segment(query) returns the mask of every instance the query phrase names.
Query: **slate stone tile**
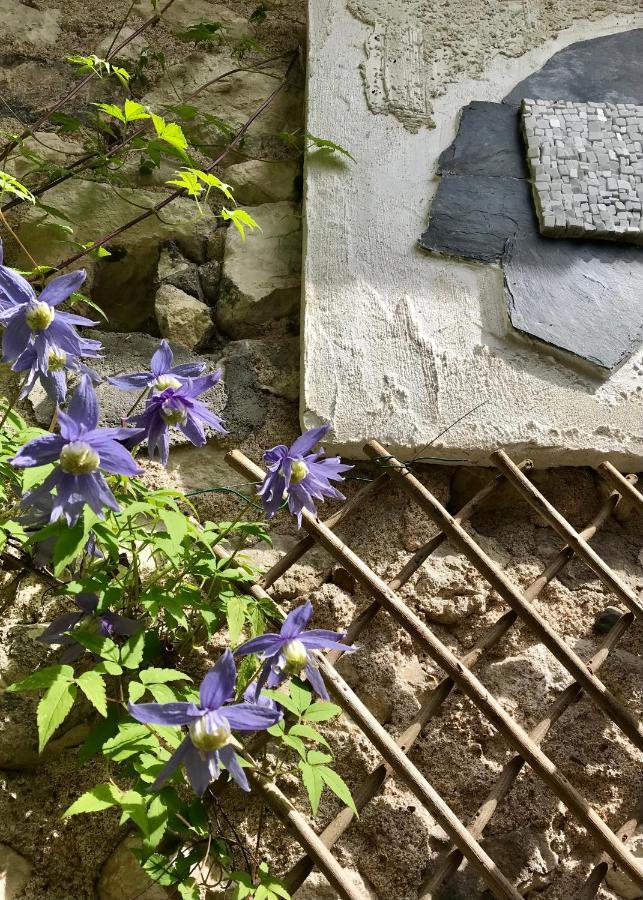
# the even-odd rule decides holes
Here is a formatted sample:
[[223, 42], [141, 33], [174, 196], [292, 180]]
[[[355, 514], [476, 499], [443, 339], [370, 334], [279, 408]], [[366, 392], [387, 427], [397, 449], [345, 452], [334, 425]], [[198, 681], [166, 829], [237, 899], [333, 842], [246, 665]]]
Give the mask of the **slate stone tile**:
[[643, 255], [638, 247], [613, 245], [603, 242], [551, 239], [535, 234], [522, 234], [509, 242], [503, 265], [510, 319], [514, 328], [568, 351], [606, 369], [611, 369], [630, 355], [643, 341], [643, 321], [641, 298], [643, 294]]
[[439, 157], [439, 169], [442, 175], [451, 174], [489, 176], [508, 178], [528, 178], [528, 169], [524, 154], [524, 147], [520, 124], [520, 117], [514, 109], [503, 104], [481, 101], [474, 101], [462, 109], [458, 132], [455, 140]]

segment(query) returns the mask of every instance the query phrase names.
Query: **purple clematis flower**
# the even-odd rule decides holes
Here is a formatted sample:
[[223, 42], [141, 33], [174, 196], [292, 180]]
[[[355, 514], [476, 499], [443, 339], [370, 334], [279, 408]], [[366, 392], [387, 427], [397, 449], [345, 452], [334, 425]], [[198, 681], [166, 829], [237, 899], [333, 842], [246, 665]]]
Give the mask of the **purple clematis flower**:
[[252, 654], [256, 654], [262, 657], [264, 661], [255, 691], [255, 702], [266, 682], [269, 688], [277, 687], [290, 675], [296, 675], [307, 678], [314, 691], [324, 699], [328, 699], [328, 694], [321, 675], [309, 651], [316, 649], [336, 649], [344, 651], [352, 651], [356, 648], [338, 642], [345, 634], [321, 629], [303, 631], [313, 615], [313, 605], [308, 601], [289, 613], [282, 626], [280, 633], [267, 633], [251, 639], [235, 650], [235, 656], [241, 657]]
[[[35, 346], [31, 343], [14, 363], [12, 369], [19, 372], [25, 370], [28, 374], [18, 399], [23, 400], [39, 381], [48, 397], [58, 405], [62, 404], [67, 394], [67, 379], [68, 373], [87, 374], [95, 385], [103, 380], [96, 372], [84, 364], [80, 358], [52, 345], [49, 349], [45, 366], [43, 366]], [[96, 358], [101, 347], [100, 342], [81, 339], [81, 343], [89, 345], [85, 348], [85, 356]], [[94, 348], [90, 345], [99, 345]]]
[[151, 372], [138, 372], [127, 375], [108, 377], [108, 382], [124, 391], [143, 391], [146, 387], [159, 392], [171, 388], [177, 388], [191, 378], [196, 378], [203, 373], [206, 367], [206, 363], [189, 363], [173, 366], [174, 358], [173, 353], [167, 340], [163, 339], [151, 359], [150, 366]]
[[37, 639], [41, 643], [52, 645], [61, 645], [67, 647], [60, 661], [66, 663], [76, 661], [85, 653], [86, 647], [74, 640], [73, 631], [86, 631], [108, 637], [119, 635], [129, 637], [142, 629], [141, 623], [109, 611], [97, 613], [98, 597], [94, 594], [86, 594], [80, 593], [73, 600], [79, 608], [78, 612], [65, 613], [53, 621]]
[[183, 384], [178, 387], [169, 387], [159, 393], [154, 393], [147, 399], [144, 412], [127, 420], [144, 429], [148, 442], [148, 451], [151, 458], [158, 449], [161, 464], [167, 465], [169, 453], [169, 430], [171, 426], [177, 427], [195, 446], [201, 447], [207, 442], [203, 425], [208, 425], [221, 434], [227, 433], [221, 422], [220, 418], [210, 411], [205, 404], [196, 398], [216, 384], [221, 376], [221, 370], [196, 378], [190, 378]]
[[33, 287], [21, 275], [11, 268], [0, 265], [0, 322], [5, 328], [2, 346], [4, 362], [14, 362], [30, 346], [35, 347], [42, 369], [47, 369], [49, 350], [54, 348], [76, 356], [83, 356], [89, 344], [77, 334], [74, 326], [93, 326], [97, 323], [85, 317], [57, 310], [58, 306], [80, 287], [86, 277], [85, 270], [80, 270], [51, 279], [37, 298]]
[[89, 376], [83, 375], [66, 412], [58, 411], [59, 434], [48, 434], [37, 437], [26, 443], [10, 461], [16, 467], [33, 467], [58, 462], [55, 468], [40, 485], [23, 497], [22, 504], [27, 506], [40, 501], [55, 489], [56, 493], [52, 507], [51, 522], [64, 516], [70, 526], [75, 524], [86, 504], [101, 518], [105, 506], [117, 512], [121, 510], [101, 473], [135, 475], [141, 472], [131, 455], [119, 442], [132, 436], [133, 430], [125, 428], [98, 428], [99, 410], [96, 395]]
[[300, 528], [303, 508], [316, 515], [315, 500], [322, 500], [326, 497], [344, 500], [345, 496], [330, 484], [330, 480], [343, 481], [341, 473], [350, 470], [352, 466], [342, 463], [339, 457], [325, 458], [323, 449], [312, 454], [313, 447], [323, 438], [330, 428], [330, 423], [303, 433], [288, 449], [285, 445], [277, 445], [263, 454], [269, 473], [258, 490], [266, 514], [270, 519], [279, 510], [286, 494], [290, 512], [296, 516]]
[[185, 766], [192, 788], [198, 796], [203, 796], [210, 782], [217, 779], [223, 765], [243, 790], [249, 791], [247, 779], [235, 755], [231, 730], [254, 731], [267, 729], [282, 719], [282, 712], [254, 703], [225, 704], [235, 695], [236, 667], [231, 651], [226, 650], [201, 682], [199, 704], [184, 702], [129, 704], [130, 713], [140, 723], [175, 726], [188, 725], [189, 733], [165, 765], [150, 789], [157, 790], [168, 780], [181, 764]]

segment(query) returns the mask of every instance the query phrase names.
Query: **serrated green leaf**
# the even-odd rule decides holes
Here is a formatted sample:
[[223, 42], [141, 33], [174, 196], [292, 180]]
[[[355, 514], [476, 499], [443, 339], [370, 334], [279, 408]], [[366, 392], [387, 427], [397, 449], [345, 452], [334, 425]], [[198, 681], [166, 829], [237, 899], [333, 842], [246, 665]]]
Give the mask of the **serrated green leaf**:
[[226, 614], [230, 643], [232, 647], [236, 647], [239, 642], [245, 620], [245, 612], [246, 604], [243, 597], [236, 595], [232, 595], [226, 599]]
[[150, 114], [142, 104], [133, 101], [129, 99], [126, 99], [124, 105], [124, 113], [125, 121], [129, 122], [132, 121], [148, 119], [150, 118]]
[[100, 674], [94, 671], [88, 671], [76, 678], [76, 682], [87, 698], [103, 717], [107, 717], [107, 704], [106, 689], [104, 681]]
[[119, 803], [121, 795], [121, 791], [114, 785], [110, 783], [104, 783], [96, 786], [82, 795], [73, 803], [68, 808], [63, 814], [63, 818], [65, 818], [82, 813], [98, 812], [109, 808]]
[[306, 688], [295, 680], [293, 680], [290, 685], [290, 696], [296, 706], [298, 714], [302, 714], [310, 707], [312, 699], [312, 693]]
[[25, 493], [29, 491], [35, 486], [41, 484], [54, 468], [53, 464], [46, 465], [25, 469], [22, 475], [22, 489]]
[[300, 723], [295, 725], [289, 730], [289, 734], [317, 742], [322, 744], [330, 749], [328, 742], [320, 733], [310, 726]]
[[137, 791], [133, 790], [129, 790], [119, 798], [119, 802], [124, 814], [121, 822], [132, 819], [146, 837], [149, 835], [149, 825], [147, 812], [147, 808], [144, 796]]
[[94, 103], [95, 106], [107, 115], [116, 119], [123, 123], [126, 121], [124, 112], [117, 106], [113, 104], [103, 103]]
[[118, 733], [103, 744], [103, 754], [116, 761], [121, 761], [144, 750], [154, 750], [159, 746], [158, 739], [143, 725], [129, 722], [119, 724]]
[[302, 779], [308, 794], [313, 815], [317, 814], [318, 807], [322, 792], [324, 783], [317, 767], [309, 765], [309, 764], [301, 760], [299, 767], [302, 773]]
[[245, 228], [252, 230], [257, 229], [261, 230], [259, 225], [249, 213], [242, 209], [229, 210], [223, 207], [220, 213], [220, 217], [226, 221], [231, 221], [239, 233], [243, 242], [246, 238]]
[[118, 664], [108, 660], [103, 660], [94, 667], [93, 671], [99, 674], [105, 674], [113, 676], [117, 676], [123, 673], [122, 667]]
[[136, 703], [142, 698], [146, 690], [146, 686], [136, 681], [131, 681], [128, 685], [128, 698], [129, 702]]
[[74, 671], [72, 667], [68, 665], [54, 665], [36, 672], [26, 678], [7, 687], [6, 690], [11, 692], [37, 690], [48, 688], [56, 682], [61, 681], [72, 682], [74, 675]]
[[121, 649], [120, 663], [127, 668], [132, 669], [138, 668], [143, 659], [145, 644], [145, 631], [140, 631], [134, 635], [125, 643]]
[[325, 701], [317, 701], [309, 707], [303, 715], [303, 719], [307, 721], [318, 722], [326, 721], [341, 713], [341, 708], [335, 704]]
[[80, 629], [74, 629], [74, 639], [87, 649], [101, 657], [117, 664], [119, 663], [119, 650], [114, 641], [109, 638]]
[[265, 689], [261, 693], [275, 701], [280, 705], [297, 716], [299, 715], [296, 703], [287, 695], [283, 692], [269, 689]]
[[51, 737], [70, 712], [77, 694], [77, 689], [74, 683], [69, 681], [68, 677], [61, 675], [48, 689], [39, 702], [37, 710], [37, 720], [39, 739], [39, 752], [42, 752]]
[[169, 812], [164, 798], [162, 794], [157, 793], [153, 797], [147, 810], [148, 832], [145, 843], [146, 848], [154, 849], [159, 845], [167, 829]]
[[140, 681], [145, 685], [152, 684], [164, 684], [168, 682], [181, 681], [186, 681], [190, 682], [193, 680], [186, 674], [177, 670], [162, 668], [151, 667], [139, 672]]
[[175, 702], [183, 698], [175, 692], [173, 688], [166, 684], [152, 684], [147, 686], [147, 689], [152, 695], [154, 699], [157, 703], [166, 703]]
[[182, 900], [199, 900], [200, 894], [198, 886], [193, 878], [191, 878], [181, 883], [176, 886]]
[[327, 766], [323, 765], [315, 768], [327, 786], [340, 800], [358, 816], [358, 812], [349, 789], [339, 774]]

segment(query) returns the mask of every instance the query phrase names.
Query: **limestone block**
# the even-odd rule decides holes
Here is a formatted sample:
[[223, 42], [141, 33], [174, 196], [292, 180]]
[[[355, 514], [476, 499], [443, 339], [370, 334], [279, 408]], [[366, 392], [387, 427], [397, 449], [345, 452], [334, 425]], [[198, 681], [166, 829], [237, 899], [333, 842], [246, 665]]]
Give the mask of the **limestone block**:
[[232, 337], [244, 337], [259, 333], [262, 326], [268, 322], [296, 314], [299, 307], [301, 258], [301, 228], [300, 213], [296, 204], [281, 202], [247, 209], [258, 222], [262, 231], [254, 231], [243, 241], [235, 229], [228, 229], [220, 295], [216, 313], [217, 324], [221, 330]]
[[29, 880], [32, 868], [32, 864], [6, 844], [0, 844], [0, 900], [13, 900], [18, 897]]
[[97, 888], [98, 900], [167, 900], [167, 893], [161, 886], [151, 880], [142, 868], [131, 850], [140, 847], [140, 841], [133, 835], [121, 842], [104, 865], [99, 878]]
[[[196, 226], [194, 202], [180, 197], [164, 209], [163, 222], [153, 216], [118, 236], [110, 245], [112, 256], [98, 261], [85, 257], [77, 264], [93, 272], [92, 296], [108, 316], [111, 329], [123, 331], [136, 331], [149, 324], [154, 317], [154, 289], [156, 281], [156, 270], [161, 245], [170, 239], [179, 242], [180, 236], [189, 235]], [[63, 211], [74, 224], [74, 241], [83, 242], [108, 234], [140, 213], [140, 207], [147, 208], [157, 203], [160, 195], [152, 191], [122, 188], [117, 195], [107, 184], [74, 179], [48, 192], [47, 202]], [[36, 224], [42, 217], [42, 212], [30, 209], [19, 229], [20, 238], [38, 262], [55, 264], [71, 252], [70, 246], [60, 243], [60, 231], [53, 226]]]
[[11, 39], [38, 47], [50, 46], [56, 44], [60, 31], [60, 24], [61, 10], [55, 8], [49, 9], [27, 6], [17, 0], [3, 0], [0, 4], [0, 26], [5, 44], [9, 43]]
[[221, 263], [218, 259], [213, 259], [199, 267], [198, 274], [201, 292], [205, 300], [209, 305], [213, 306], [218, 298], [221, 275]]
[[239, 204], [256, 205], [288, 200], [293, 201], [297, 199], [297, 179], [301, 174], [301, 163], [296, 160], [277, 161], [250, 160], [235, 164], [226, 169], [226, 179], [234, 189], [236, 199]]
[[210, 312], [207, 305], [170, 284], [163, 284], [157, 291], [155, 299], [155, 311], [160, 330], [162, 336], [172, 340], [177, 341], [190, 349], [195, 349], [205, 344], [210, 336], [212, 329], [212, 322]]
[[159, 283], [171, 285], [199, 300], [203, 299], [198, 268], [196, 264], [186, 259], [180, 252], [176, 244], [171, 244], [161, 249], [157, 273]]

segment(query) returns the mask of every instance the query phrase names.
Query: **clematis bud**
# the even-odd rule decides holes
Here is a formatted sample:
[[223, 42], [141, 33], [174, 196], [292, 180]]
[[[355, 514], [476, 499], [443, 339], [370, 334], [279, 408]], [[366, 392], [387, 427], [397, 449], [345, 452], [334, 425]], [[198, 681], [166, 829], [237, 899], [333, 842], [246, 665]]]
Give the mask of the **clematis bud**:
[[43, 331], [49, 327], [55, 318], [55, 310], [43, 301], [34, 301], [29, 304], [25, 314], [25, 322], [32, 331]]
[[294, 675], [299, 674], [306, 665], [308, 661], [308, 657], [306, 648], [302, 642], [296, 638], [287, 642], [283, 647], [282, 651], [286, 664], [285, 668], [287, 672]]
[[227, 720], [221, 716], [210, 715], [206, 714], [189, 725], [189, 732], [192, 743], [199, 751], [210, 752], [219, 750], [231, 742], [231, 731]]
[[99, 468], [100, 460], [99, 454], [87, 443], [83, 441], [75, 441], [65, 445], [60, 452], [60, 464], [63, 471], [69, 474], [76, 475], [82, 475], [91, 474]]

